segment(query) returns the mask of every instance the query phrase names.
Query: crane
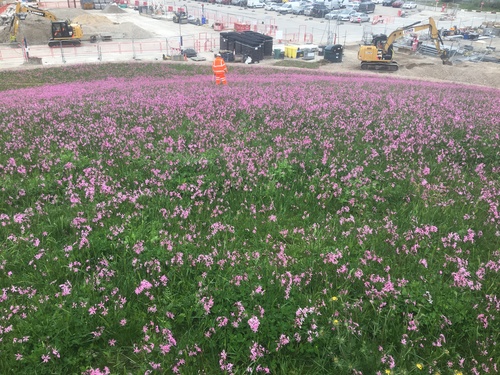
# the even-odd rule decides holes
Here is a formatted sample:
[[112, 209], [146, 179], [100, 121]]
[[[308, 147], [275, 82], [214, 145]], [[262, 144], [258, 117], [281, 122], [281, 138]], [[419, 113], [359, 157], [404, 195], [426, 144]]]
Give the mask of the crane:
[[396, 61], [393, 60], [393, 43], [398, 39], [408, 34], [428, 29], [440, 57], [444, 65], [451, 65], [448, 55], [448, 51], [442, 48], [443, 43], [435, 22], [433, 18], [429, 18], [429, 24], [420, 25], [420, 21], [414, 23], [410, 25], [401, 27], [392, 32], [389, 36], [382, 34], [374, 35], [372, 41], [371, 45], [361, 45], [358, 54], [358, 58], [361, 62], [361, 69], [366, 70], [378, 70], [397, 71], [399, 67]]

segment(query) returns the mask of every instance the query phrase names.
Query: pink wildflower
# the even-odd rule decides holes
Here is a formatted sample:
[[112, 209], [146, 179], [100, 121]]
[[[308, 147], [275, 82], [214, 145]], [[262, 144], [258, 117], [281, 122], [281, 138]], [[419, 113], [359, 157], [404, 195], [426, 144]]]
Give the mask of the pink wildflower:
[[135, 289], [135, 293], [139, 295], [140, 294], [145, 290], [148, 290], [152, 288], [153, 286], [150, 282], [146, 280], [142, 280], [139, 286]]
[[255, 316], [253, 316], [248, 320], [248, 324], [249, 324], [252, 331], [256, 333], [258, 330], [260, 323], [259, 319]]

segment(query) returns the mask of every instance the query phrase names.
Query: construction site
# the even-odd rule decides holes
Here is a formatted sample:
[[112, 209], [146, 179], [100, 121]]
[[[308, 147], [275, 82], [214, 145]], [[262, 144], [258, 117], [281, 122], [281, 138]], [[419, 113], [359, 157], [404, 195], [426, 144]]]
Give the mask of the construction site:
[[[252, 67], [284, 66], [283, 61], [302, 61], [306, 64], [318, 63], [318, 69], [339, 72], [354, 72], [370, 74], [385, 74], [380, 66], [372, 71], [362, 71], [360, 54], [364, 46], [372, 45], [373, 35], [397, 35], [393, 42], [394, 52], [390, 63], [397, 63], [396, 71], [387, 74], [416, 79], [452, 81], [500, 88], [500, 17], [495, 14], [463, 12], [458, 9], [421, 6], [405, 13], [379, 5], [367, 24], [333, 21], [292, 14], [283, 15], [263, 9], [254, 9], [224, 4], [184, 1], [177, 3], [158, 2], [112, 3], [108, 0], [85, 0], [81, 2], [62, 1], [35, 3], [25, 3], [23, 19], [15, 23], [16, 3], [4, 4], [0, 9], [2, 20], [0, 35], [0, 62], [2, 69], [19, 69], [67, 64], [98, 63], [117, 61], [157, 61], [163, 63], [178, 61], [193, 64], [210, 64], [215, 52], [227, 52], [227, 64], [251, 63]], [[325, 62], [325, 53], [331, 45], [338, 47], [337, 57]], [[71, 29], [65, 37], [57, 35], [55, 23]], [[439, 53], [440, 46], [446, 53], [446, 65]], [[439, 44], [430, 31], [439, 30]], [[426, 27], [430, 20], [435, 24], [431, 30]], [[234, 37], [237, 42], [228, 41], [228, 36]]]

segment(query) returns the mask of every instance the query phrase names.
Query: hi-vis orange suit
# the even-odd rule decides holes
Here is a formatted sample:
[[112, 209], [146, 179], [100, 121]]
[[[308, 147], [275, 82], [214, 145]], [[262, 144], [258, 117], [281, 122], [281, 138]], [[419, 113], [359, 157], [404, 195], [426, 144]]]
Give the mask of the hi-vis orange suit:
[[227, 84], [227, 80], [226, 79], [225, 74], [228, 70], [224, 61], [222, 57], [221, 56], [217, 56], [214, 61], [212, 67], [213, 72], [215, 76], [215, 79], [216, 85], [220, 85], [221, 83], [225, 85]]

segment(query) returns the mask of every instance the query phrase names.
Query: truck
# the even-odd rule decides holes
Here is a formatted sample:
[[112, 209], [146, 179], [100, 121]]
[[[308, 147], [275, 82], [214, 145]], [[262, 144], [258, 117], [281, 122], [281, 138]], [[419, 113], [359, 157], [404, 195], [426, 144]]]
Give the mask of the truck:
[[384, 34], [378, 34], [373, 36], [372, 41], [370, 45], [361, 45], [358, 51], [358, 58], [361, 62], [361, 69], [366, 70], [376, 70], [397, 71], [399, 67], [396, 61], [393, 60], [393, 43], [398, 39], [406, 35], [427, 29], [430, 33], [430, 36], [434, 43], [437, 51], [444, 65], [451, 65], [448, 50], [442, 48], [443, 44], [439, 31], [433, 18], [429, 18], [429, 24], [420, 25], [419, 21], [407, 26], [399, 27], [388, 36]]

